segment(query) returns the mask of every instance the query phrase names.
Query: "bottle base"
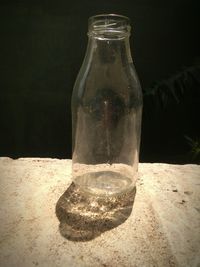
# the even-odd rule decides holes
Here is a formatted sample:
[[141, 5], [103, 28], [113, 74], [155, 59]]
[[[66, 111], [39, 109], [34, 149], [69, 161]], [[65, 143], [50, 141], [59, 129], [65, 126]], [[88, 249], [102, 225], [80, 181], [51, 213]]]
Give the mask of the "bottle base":
[[117, 195], [131, 190], [134, 186], [133, 181], [131, 178], [114, 171], [100, 171], [96, 172], [92, 172], [86, 173], [82, 175], [74, 177], [74, 183], [84, 192], [96, 195]]

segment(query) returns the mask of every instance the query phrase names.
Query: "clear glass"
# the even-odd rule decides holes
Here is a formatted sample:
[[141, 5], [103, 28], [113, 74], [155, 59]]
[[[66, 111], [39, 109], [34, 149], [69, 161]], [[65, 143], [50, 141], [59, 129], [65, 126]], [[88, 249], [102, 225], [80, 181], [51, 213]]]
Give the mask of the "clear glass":
[[114, 195], [124, 193], [134, 188], [137, 177], [140, 141], [142, 106], [142, 90], [132, 60], [129, 43], [130, 29], [129, 18], [120, 15], [106, 14], [104, 15], [99, 15], [89, 18], [88, 43], [86, 54], [81, 68], [75, 83], [72, 96], [72, 144], [73, 142], [72, 171], [73, 181], [77, 185], [85, 192], [97, 195]]

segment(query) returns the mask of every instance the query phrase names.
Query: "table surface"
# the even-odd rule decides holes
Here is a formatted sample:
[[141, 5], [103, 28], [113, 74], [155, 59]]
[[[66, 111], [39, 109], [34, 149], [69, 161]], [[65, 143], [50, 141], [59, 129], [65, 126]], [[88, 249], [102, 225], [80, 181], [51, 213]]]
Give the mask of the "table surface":
[[[5, 267], [18, 266], [16, 267], [43, 266], [53, 267], [60, 266], [91, 266], [95, 267], [102, 266], [106, 267], [115, 266], [136, 266], [140, 267], [163, 266], [200, 266], [200, 165], [176, 165], [143, 163], [139, 165], [139, 177], [137, 182], [135, 199], [131, 213], [120, 223], [112, 227], [104, 226], [103, 230], [94, 228], [89, 232], [81, 239], [82, 231], [76, 227], [75, 223], [70, 228], [64, 225], [56, 210], [60, 199], [70, 201], [64, 194], [71, 183], [71, 160], [66, 160], [35, 158], [22, 158], [15, 160], [5, 157], [0, 159], [0, 217], [1, 221], [0, 234], [0, 266]], [[85, 224], [88, 232], [90, 224]], [[65, 236], [62, 229], [66, 229]], [[66, 221], [71, 219], [67, 217]]]

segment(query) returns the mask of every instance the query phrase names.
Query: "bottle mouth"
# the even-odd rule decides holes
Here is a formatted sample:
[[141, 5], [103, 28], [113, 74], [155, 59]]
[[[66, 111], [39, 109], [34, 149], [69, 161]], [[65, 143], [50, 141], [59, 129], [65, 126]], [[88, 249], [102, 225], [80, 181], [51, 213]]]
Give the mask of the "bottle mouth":
[[130, 32], [131, 28], [130, 23], [130, 19], [127, 17], [122, 15], [114, 14], [102, 14], [100, 15], [96, 15], [89, 18], [88, 23], [88, 36], [100, 39], [121, 39], [130, 36]]

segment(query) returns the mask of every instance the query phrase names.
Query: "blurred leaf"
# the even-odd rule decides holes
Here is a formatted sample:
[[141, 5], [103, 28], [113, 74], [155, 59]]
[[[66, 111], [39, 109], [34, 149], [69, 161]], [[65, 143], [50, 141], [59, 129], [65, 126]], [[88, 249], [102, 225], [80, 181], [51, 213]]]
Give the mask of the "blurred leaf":
[[195, 159], [199, 157], [200, 155], [200, 140], [193, 140], [191, 137], [184, 135], [185, 139], [187, 140], [189, 145], [190, 145], [191, 149], [191, 151], [190, 151], [192, 155], [192, 159]]
[[160, 101], [160, 105], [165, 109], [170, 100], [175, 100], [177, 104], [180, 103], [181, 100], [184, 95], [185, 91], [190, 89], [193, 85], [195, 83], [199, 84], [200, 87], [200, 66], [198, 65], [196, 66], [188, 67], [181, 71], [174, 74], [167, 79], [165, 79], [161, 81], [155, 82], [151, 87], [144, 89], [144, 97], [150, 96], [151, 95], [154, 99], [156, 108], [159, 104], [158, 101]]

